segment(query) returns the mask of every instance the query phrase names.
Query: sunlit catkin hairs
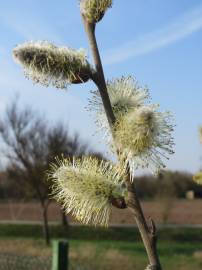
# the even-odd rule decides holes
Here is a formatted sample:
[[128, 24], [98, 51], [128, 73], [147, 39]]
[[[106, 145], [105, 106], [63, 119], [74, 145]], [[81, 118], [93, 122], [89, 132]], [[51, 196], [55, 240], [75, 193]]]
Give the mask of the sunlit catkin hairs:
[[123, 179], [116, 169], [111, 163], [97, 160], [99, 159], [88, 157], [84, 157], [80, 159], [74, 157], [73, 161], [69, 159], [57, 160], [56, 164], [53, 164], [49, 177], [53, 182], [53, 196], [63, 207], [66, 213], [71, 213], [76, 219], [85, 224], [92, 224], [96, 225], [107, 226], [111, 209], [113, 199], [122, 197], [124, 190], [121, 183]]
[[91, 78], [92, 69], [86, 58], [85, 51], [81, 49], [77, 50], [65, 47], [57, 47], [49, 42], [43, 41], [39, 41], [37, 42], [30, 42], [19, 45], [13, 50], [13, 55], [16, 62], [20, 64], [24, 67], [25, 75], [36, 83], [40, 83], [46, 86], [52, 85], [58, 88], [65, 88], [71, 83], [80, 83], [85, 82]]
[[89, 23], [95, 23], [101, 20], [105, 13], [107, 9], [111, 7], [112, 5], [112, 0], [80, 0], [80, 7], [81, 13]]
[[173, 153], [172, 148], [174, 144], [171, 134], [173, 130], [172, 118], [169, 112], [162, 113], [157, 110], [157, 106], [151, 105], [141, 106], [133, 111], [122, 116], [117, 118], [117, 121], [114, 127], [114, 137], [117, 144], [120, 150], [122, 156], [130, 166], [131, 176], [133, 176], [136, 169], [148, 167], [154, 174], [164, 166], [162, 158], [168, 158], [167, 155]]
[[[148, 89], [144, 87], [139, 86], [138, 82], [131, 76], [122, 77], [107, 81], [107, 88], [110, 100], [115, 117], [123, 116], [124, 114], [129, 112], [136, 108], [137, 108], [143, 105], [150, 99]], [[102, 130], [109, 136], [110, 133], [108, 123], [102, 102], [98, 89], [97, 91], [92, 91], [92, 96], [89, 102], [89, 111], [95, 112], [96, 122], [100, 130]]]

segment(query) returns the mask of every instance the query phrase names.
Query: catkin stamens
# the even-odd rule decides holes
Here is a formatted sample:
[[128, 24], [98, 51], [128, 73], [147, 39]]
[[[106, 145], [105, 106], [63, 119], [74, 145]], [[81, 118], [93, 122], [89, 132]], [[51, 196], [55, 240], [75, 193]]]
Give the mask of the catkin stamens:
[[25, 76], [28, 78], [32, 79], [35, 83], [39, 83], [45, 86], [52, 85], [57, 88], [66, 88], [71, 83], [82, 83], [88, 81], [91, 77], [92, 72], [92, 68], [88, 62], [86, 56], [85, 51], [81, 49], [77, 50], [65, 47], [57, 47], [54, 45], [45, 41], [41, 41], [37, 42], [30, 42], [17, 46], [13, 51], [13, 56], [17, 63], [21, 64], [24, 68]]
[[100, 21], [104, 15], [108, 8], [110, 8], [112, 5], [112, 0], [80, 0], [80, 7], [81, 13], [86, 19], [88, 21], [91, 23], [95, 23]]
[[57, 201], [61, 203], [66, 213], [71, 213], [76, 219], [85, 224], [91, 224], [104, 226], [108, 225], [112, 204], [112, 199], [123, 197], [123, 193], [125, 190], [122, 186], [124, 175], [118, 172], [116, 167], [108, 162], [100, 161], [95, 158], [85, 157], [81, 159], [74, 158], [73, 162], [69, 159], [60, 160], [55, 164], [52, 165], [52, 169], [48, 176], [53, 182], [53, 196]]

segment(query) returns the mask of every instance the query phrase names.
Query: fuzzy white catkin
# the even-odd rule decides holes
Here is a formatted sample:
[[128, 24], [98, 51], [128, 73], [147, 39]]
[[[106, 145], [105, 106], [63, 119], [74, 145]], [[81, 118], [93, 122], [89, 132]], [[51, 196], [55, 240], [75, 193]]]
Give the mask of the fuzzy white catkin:
[[87, 20], [88, 21], [92, 23], [95, 23], [101, 20], [108, 8], [110, 8], [112, 5], [112, 0], [80, 0], [80, 9], [82, 14]]
[[17, 46], [13, 51], [13, 55], [16, 62], [24, 67], [25, 76], [31, 79], [36, 83], [39, 83], [45, 86], [52, 85], [57, 88], [66, 88], [70, 83], [74, 83], [76, 81], [80, 82], [84, 82], [88, 80], [90, 76], [92, 69], [90, 65], [87, 60], [85, 51], [83, 49], [77, 50], [72, 49], [67, 47], [58, 47], [46, 41], [39, 41], [35, 42], [28, 42]]
[[159, 112], [157, 105], [151, 105], [148, 88], [139, 86], [136, 80], [129, 76], [111, 80], [107, 82], [107, 88], [112, 108], [116, 118], [116, 122], [114, 128], [114, 136], [116, 147], [114, 147], [113, 141], [99, 92], [97, 90], [92, 92], [92, 97], [89, 103], [89, 110], [95, 113], [96, 117], [96, 122], [100, 131], [104, 131], [104, 136], [110, 145], [112, 150], [116, 151], [117, 145], [122, 157], [130, 166], [132, 176], [138, 168], [149, 168], [153, 173], [157, 173], [161, 169], [165, 167], [163, 159], [168, 159], [168, 155], [172, 153], [174, 144], [172, 136], [173, 126], [173, 118], [169, 112]]
[[124, 115], [117, 119], [114, 129], [114, 134], [117, 145], [118, 144], [124, 159], [129, 163], [132, 177], [138, 168], [148, 168], [154, 173], [165, 167], [163, 160], [164, 158], [168, 159], [168, 155], [173, 153], [173, 148], [174, 144], [172, 134], [173, 128], [172, 117], [169, 112], [159, 112], [157, 106], [153, 105], [145, 105], [137, 108], [131, 112]]
[[122, 196], [125, 189], [122, 188], [123, 175], [118, 173], [117, 169], [109, 162], [99, 161], [98, 159], [89, 157], [83, 157], [82, 159], [74, 158], [74, 160], [66, 159], [59, 161], [55, 164], [52, 167], [51, 173], [49, 175], [53, 182], [53, 196], [63, 207], [66, 213], [71, 213], [76, 219], [85, 224], [90, 224], [104, 226], [108, 225], [112, 205], [111, 202], [111, 198], [118, 198]]
[[[107, 82], [107, 88], [112, 108], [116, 118], [126, 113], [131, 111], [136, 108], [141, 106], [145, 103], [150, 100], [148, 89], [145, 87], [140, 87], [136, 80], [130, 76], [123, 77], [114, 79]], [[89, 102], [88, 110], [95, 113], [96, 121], [99, 130], [104, 131], [105, 137], [109, 140], [110, 135], [110, 131], [104, 108], [102, 102], [98, 89], [97, 91], [92, 91], [92, 96]]]

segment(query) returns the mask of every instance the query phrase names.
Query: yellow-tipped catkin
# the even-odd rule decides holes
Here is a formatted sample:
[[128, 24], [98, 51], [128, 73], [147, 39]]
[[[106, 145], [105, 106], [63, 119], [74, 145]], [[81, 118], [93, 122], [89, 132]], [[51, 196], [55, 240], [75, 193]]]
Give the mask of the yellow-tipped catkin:
[[91, 23], [95, 23], [101, 20], [105, 13], [107, 9], [111, 7], [112, 5], [112, 0], [80, 0], [80, 9], [82, 14], [86, 19], [87, 21]]
[[[116, 118], [121, 116], [139, 107], [144, 105], [150, 98], [148, 88], [139, 86], [138, 82], [131, 76], [122, 77], [107, 81], [107, 88], [112, 108]], [[89, 102], [89, 110], [95, 112], [96, 122], [99, 128], [100, 129], [105, 132], [108, 137], [110, 133], [108, 123], [105, 112], [100, 95], [98, 90], [92, 92], [92, 97]]]
[[193, 176], [193, 180], [198, 184], [202, 185], [202, 171], [198, 173]]
[[85, 224], [92, 224], [96, 225], [107, 226], [108, 224], [112, 203], [111, 205], [112, 198], [118, 198], [123, 196], [124, 189], [122, 188], [123, 175], [118, 173], [115, 167], [111, 163], [102, 161], [101, 163], [97, 158], [87, 157], [83, 157], [82, 159], [74, 158], [73, 161], [69, 159], [65, 159], [57, 162], [57, 164], [52, 165], [52, 169], [48, 176], [53, 180], [53, 195], [56, 200], [61, 203], [66, 213], [71, 213], [76, 219]]
[[91, 99], [89, 103], [89, 110], [95, 112], [97, 124], [100, 130], [104, 131], [104, 137], [108, 139], [108, 141], [114, 150], [118, 147], [121, 154], [121, 158], [130, 164], [131, 174], [133, 175], [136, 169], [148, 167], [154, 173], [165, 167], [162, 158], [168, 159], [167, 155], [173, 153], [172, 148], [174, 144], [171, 134], [173, 130], [173, 126], [171, 114], [167, 112], [162, 113], [157, 110], [158, 106], [149, 104], [150, 98], [148, 89], [145, 86], [144, 88], [138, 85], [137, 81], [130, 76], [112, 80], [107, 82], [107, 89], [112, 107], [116, 120], [113, 130], [114, 130], [115, 148], [111, 134], [100, 95], [98, 91], [94, 91]]
[[25, 43], [16, 47], [13, 51], [13, 56], [17, 63], [21, 64], [24, 68], [25, 76], [31, 79], [36, 83], [40, 83], [45, 86], [53, 85], [54, 87], [61, 88], [67, 88], [68, 84], [73, 83], [80, 83], [85, 82], [89, 79], [91, 75], [92, 69], [90, 65], [87, 60], [85, 52], [83, 49], [77, 50], [65, 47], [57, 47], [49, 42], [43, 41], [36, 42], [31, 42]]
[[173, 126], [171, 122], [171, 116], [169, 112], [164, 113], [158, 112], [156, 106], [149, 105], [147, 106], [142, 106], [129, 113], [128, 113], [118, 118], [116, 123], [114, 127], [114, 135], [116, 143], [118, 146], [123, 157], [130, 166], [131, 172], [132, 177], [136, 169], [148, 167], [154, 172], [155, 172], [164, 167], [164, 163], [162, 161], [162, 157], [167, 158], [167, 154], [173, 153], [172, 148], [174, 144], [171, 134], [173, 130]]

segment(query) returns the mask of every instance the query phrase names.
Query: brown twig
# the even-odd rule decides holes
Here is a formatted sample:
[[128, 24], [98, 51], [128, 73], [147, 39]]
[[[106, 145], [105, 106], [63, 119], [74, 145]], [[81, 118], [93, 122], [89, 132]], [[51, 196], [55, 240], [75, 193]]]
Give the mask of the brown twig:
[[[133, 214], [142, 238], [148, 257], [149, 261], [149, 265], [146, 269], [158, 270], [162, 270], [158, 256], [156, 246], [156, 239], [157, 241], [156, 233], [156, 229], [153, 219], [150, 220], [150, 228], [148, 225], [144, 216], [135, 188], [134, 184], [131, 182], [129, 169], [128, 171], [128, 176], [126, 182], [126, 186], [128, 191], [128, 195], [127, 206]], [[104, 74], [101, 60], [97, 43], [95, 34], [95, 30], [96, 24], [90, 23], [83, 17], [84, 26], [88, 37], [93, 56], [95, 67], [95, 73], [93, 77], [93, 80], [97, 86], [99, 90], [102, 100], [111, 131], [113, 131], [113, 126], [116, 120], [113, 112], [109, 97], [107, 90], [106, 82]]]

